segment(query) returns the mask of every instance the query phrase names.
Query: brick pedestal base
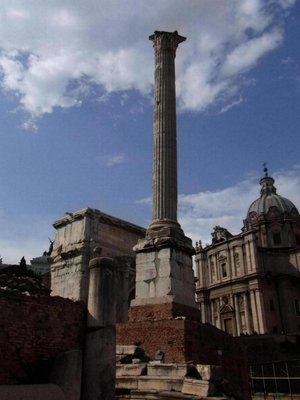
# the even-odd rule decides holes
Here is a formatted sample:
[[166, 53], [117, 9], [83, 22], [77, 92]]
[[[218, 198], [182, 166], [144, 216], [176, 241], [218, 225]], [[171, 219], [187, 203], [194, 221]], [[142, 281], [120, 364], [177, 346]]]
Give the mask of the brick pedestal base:
[[154, 304], [150, 304], [138, 306], [134, 306], [130, 307], [129, 312], [129, 322], [161, 320], [180, 318], [187, 319], [194, 321], [200, 321], [200, 311], [196, 308], [173, 302], [168, 303]]
[[143, 348], [147, 356], [153, 359], [156, 352], [159, 350], [163, 351], [165, 356], [164, 363], [183, 363], [191, 361], [196, 364], [200, 364], [221, 365], [224, 369], [226, 377], [233, 386], [237, 388], [235, 392], [239, 394], [238, 398], [245, 400], [249, 398], [249, 390], [246, 354], [237, 339], [210, 325], [187, 319], [174, 319], [146, 320], [145, 318], [141, 321], [132, 321], [122, 324], [117, 324], [116, 335], [117, 345], [131, 345], [136, 344]]

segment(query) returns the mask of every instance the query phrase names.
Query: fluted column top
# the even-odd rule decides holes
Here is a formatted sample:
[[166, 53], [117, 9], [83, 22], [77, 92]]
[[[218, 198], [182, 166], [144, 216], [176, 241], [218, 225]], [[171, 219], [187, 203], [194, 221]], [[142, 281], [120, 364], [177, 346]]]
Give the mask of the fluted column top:
[[165, 50], [170, 50], [175, 52], [177, 48], [178, 44], [186, 40], [186, 38], [182, 36], [179, 35], [177, 31], [172, 32], [160, 31], [155, 31], [154, 34], [153, 34], [149, 36], [149, 40], [153, 41], [153, 46], [156, 50], [160, 51]]

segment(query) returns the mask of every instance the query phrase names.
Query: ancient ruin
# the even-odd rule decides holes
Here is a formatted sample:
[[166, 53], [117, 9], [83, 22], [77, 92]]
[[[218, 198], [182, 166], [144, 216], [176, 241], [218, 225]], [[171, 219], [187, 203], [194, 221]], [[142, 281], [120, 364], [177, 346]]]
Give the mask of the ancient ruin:
[[[175, 392], [182, 400], [193, 394], [195, 399], [205, 398], [223, 392], [244, 400], [249, 398], [249, 391], [246, 360], [242, 349], [232, 337], [212, 327], [200, 323], [200, 313], [195, 301], [195, 281], [192, 265], [192, 256], [194, 252], [191, 240], [185, 236], [177, 220], [177, 160], [176, 127], [175, 66], [175, 55], [178, 44], [186, 40], [176, 32], [155, 32], [149, 39], [154, 42], [155, 62], [154, 140], [153, 169], [153, 219], [144, 238], [139, 240], [134, 249], [136, 253], [136, 298], [132, 300], [127, 323], [117, 324], [117, 342], [118, 356], [116, 389], [118, 399], [169, 399], [173, 398]], [[224, 386], [225, 379], [230, 382], [229, 387]], [[212, 372], [205, 375], [204, 371]]]
[[[155, 51], [155, 84], [153, 182], [153, 219], [147, 230], [89, 207], [70, 214], [55, 222], [56, 236], [50, 259], [51, 263], [52, 297], [29, 298], [22, 302], [21, 295], [0, 292], [0, 300], [10, 320], [6, 325], [10, 330], [10, 348], [3, 351], [7, 375], [0, 375], [1, 384], [17, 384], [0, 388], [0, 397], [6, 400], [21, 393], [24, 399], [98, 400], [153, 399], [202, 399], [217, 396], [221, 399], [249, 400], [248, 372], [245, 354], [237, 339], [214, 327], [200, 322], [200, 313], [195, 300], [195, 280], [192, 264], [194, 250], [191, 240], [185, 236], [177, 220], [177, 156], [176, 133], [175, 58], [177, 46], [186, 39], [175, 32], [156, 32], [150, 36]], [[23, 323], [18, 316], [22, 313], [30, 318], [27, 328], [36, 337], [21, 337], [21, 343], [15, 329]], [[38, 388], [29, 373], [31, 368], [39, 369], [42, 361], [48, 365]], [[8, 351], [14, 354], [14, 365], [9, 364]], [[18, 386], [22, 381], [25, 370], [28, 385]], [[134, 266], [134, 254], [136, 259], [136, 274]]]

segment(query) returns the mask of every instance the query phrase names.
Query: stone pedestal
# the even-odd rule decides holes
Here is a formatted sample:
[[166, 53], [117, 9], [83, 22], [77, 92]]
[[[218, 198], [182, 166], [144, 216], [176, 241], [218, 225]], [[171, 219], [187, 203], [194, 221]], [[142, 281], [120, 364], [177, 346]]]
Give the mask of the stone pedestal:
[[131, 307], [169, 303], [176, 303], [193, 308], [197, 308], [195, 300], [195, 280], [192, 265], [192, 257], [193, 249], [190, 240], [181, 234], [173, 237], [161, 236], [142, 240], [135, 246], [136, 256], [136, 297], [131, 303]]

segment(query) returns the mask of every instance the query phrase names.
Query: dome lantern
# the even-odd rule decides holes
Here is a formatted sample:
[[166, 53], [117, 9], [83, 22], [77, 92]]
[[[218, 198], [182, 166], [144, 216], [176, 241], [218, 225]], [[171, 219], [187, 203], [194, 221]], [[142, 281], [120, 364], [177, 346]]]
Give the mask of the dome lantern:
[[264, 164], [264, 176], [260, 180], [261, 189], [260, 192], [260, 197], [253, 202], [250, 206], [248, 210], [247, 215], [245, 222], [245, 227], [249, 227], [249, 225], [256, 225], [266, 218], [268, 219], [272, 217], [277, 219], [288, 218], [294, 219], [299, 217], [299, 213], [295, 205], [288, 199], [279, 195], [274, 184], [274, 179], [268, 175], [268, 169], [266, 168], [266, 164]]

